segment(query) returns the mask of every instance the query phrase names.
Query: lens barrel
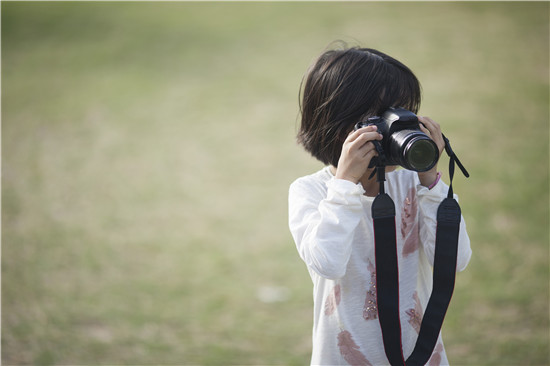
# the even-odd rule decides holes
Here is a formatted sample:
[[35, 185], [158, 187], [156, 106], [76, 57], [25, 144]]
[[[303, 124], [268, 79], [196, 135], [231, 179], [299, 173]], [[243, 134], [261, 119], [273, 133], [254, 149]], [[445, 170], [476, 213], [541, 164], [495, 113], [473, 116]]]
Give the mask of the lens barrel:
[[391, 154], [392, 158], [398, 160], [394, 162], [407, 169], [419, 172], [430, 170], [437, 162], [439, 158], [439, 151], [435, 142], [422, 132], [417, 130], [402, 130], [392, 134], [389, 141]]

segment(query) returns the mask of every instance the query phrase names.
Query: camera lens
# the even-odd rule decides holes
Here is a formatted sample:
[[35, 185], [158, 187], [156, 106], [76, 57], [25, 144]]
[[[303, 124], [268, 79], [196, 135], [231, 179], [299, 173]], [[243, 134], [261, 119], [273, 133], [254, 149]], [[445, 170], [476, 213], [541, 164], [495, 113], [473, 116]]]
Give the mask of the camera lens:
[[420, 172], [429, 170], [436, 164], [439, 157], [439, 154], [437, 146], [432, 140], [424, 136], [414, 136], [407, 144], [404, 151], [404, 159], [409, 167], [407, 168]]
[[407, 129], [393, 133], [389, 140], [391, 162], [396, 163], [407, 169], [419, 172], [427, 171], [433, 167], [437, 162], [439, 158], [439, 151], [436, 144], [425, 134], [418, 130]]

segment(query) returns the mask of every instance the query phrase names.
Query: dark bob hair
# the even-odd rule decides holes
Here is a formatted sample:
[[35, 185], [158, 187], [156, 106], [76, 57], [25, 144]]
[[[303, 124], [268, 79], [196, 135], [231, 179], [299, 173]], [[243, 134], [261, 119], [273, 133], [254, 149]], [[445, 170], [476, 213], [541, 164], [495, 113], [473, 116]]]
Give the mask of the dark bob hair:
[[298, 135], [298, 142], [317, 159], [328, 165], [337, 166], [344, 140], [357, 122], [369, 117], [380, 115], [390, 107], [401, 107], [417, 113], [421, 100], [421, 89], [419, 81], [409, 68], [392, 57], [374, 49], [353, 47], [340, 50], [330, 50], [323, 53], [310, 67], [302, 81], [300, 102], [301, 124]]

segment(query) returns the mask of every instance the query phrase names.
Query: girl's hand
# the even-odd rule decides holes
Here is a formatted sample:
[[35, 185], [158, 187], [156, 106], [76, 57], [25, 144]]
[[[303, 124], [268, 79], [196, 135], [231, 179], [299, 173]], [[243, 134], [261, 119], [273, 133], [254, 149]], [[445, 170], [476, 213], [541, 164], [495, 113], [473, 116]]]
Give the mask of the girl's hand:
[[377, 132], [377, 127], [373, 125], [356, 130], [350, 133], [344, 142], [335, 175], [336, 178], [350, 181], [357, 184], [366, 172], [372, 158], [378, 155], [374, 145], [371, 141], [376, 140], [382, 140], [382, 135]]
[[[445, 146], [440, 126], [438, 123], [427, 117], [417, 116], [420, 123], [420, 129], [425, 133], [435, 142], [438, 147], [440, 156], [441, 156]], [[430, 186], [434, 183], [437, 178], [437, 163], [433, 168], [428, 171], [418, 173], [419, 179], [422, 185], [426, 187]]]

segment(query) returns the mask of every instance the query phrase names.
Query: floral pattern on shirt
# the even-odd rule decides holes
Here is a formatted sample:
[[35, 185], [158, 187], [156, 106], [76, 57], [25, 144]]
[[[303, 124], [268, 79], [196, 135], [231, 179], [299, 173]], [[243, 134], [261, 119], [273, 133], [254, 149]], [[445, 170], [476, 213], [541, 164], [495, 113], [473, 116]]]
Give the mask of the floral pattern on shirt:
[[431, 357], [428, 362], [428, 366], [440, 366], [441, 364], [442, 359], [443, 345], [439, 342], [436, 346], [434, 351]]
[[346, 330], [342, 330], [338, 335], [338, 347], [342, 356], [350, 365], [357, 366], [372, 366], [372, 365], [361, 351], [359, 346], [355, 342], [350, 332]]
[[418, 220], [416, 219], [418, 211], [418, 204], [416, 194], [416, 188], [413, 187], [409, 189], [408, 193], [403, 203], [403, 207], [401, 217], [401, 233], [404, 243], [402, 252], [403, 258], [414, 252], [418, 249], [419, 241], [419, 235]]
[[409, 308], [411, 309], [406, 310], [406, 314], [409, 316], [409, 320], [408, 320], [411, 325], [416, 331], [418, 333], [420, 332], [421, 322], [422, 322], [423, 312], [417, 292], [415, 291], [413, 295], [413, 298], [415, 302], [415, 304], [414, 308]]
[[325, 315], [328, 316], [332, 315], [341, 301], [341, 289], [339, 284], [336, 284], [333, 289], [331, 293], [327, 296], [325, 303]]
[[375, 268], [369, 259], [367, 268], [370, 273], [370, 281], [369, 288], [366, 293], [366, 297], [364, 306], [363, 311], [363, 318], [366, 320], [370, 320], [378, 318], [377, 300], [376, 279], [376, 273]]

